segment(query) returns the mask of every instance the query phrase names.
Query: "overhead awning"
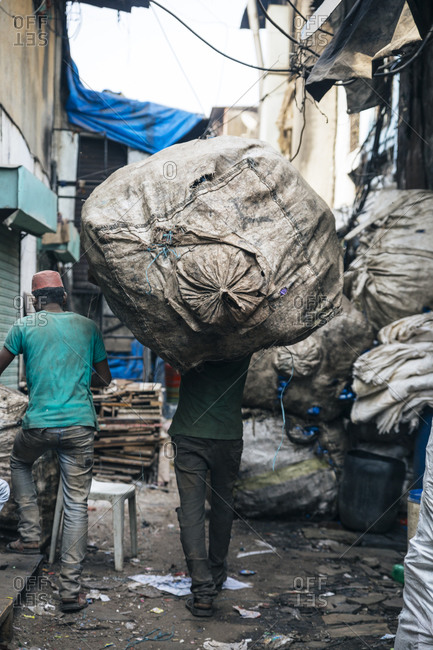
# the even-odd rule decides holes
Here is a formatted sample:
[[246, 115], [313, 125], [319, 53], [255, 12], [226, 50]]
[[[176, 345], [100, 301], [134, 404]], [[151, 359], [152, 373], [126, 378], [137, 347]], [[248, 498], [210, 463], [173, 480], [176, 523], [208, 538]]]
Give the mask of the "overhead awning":
[[349, 112], [354, 112], [378, 104], [380, 100], [383, 78], [374, 78], [373, 73], [379, 61], [385, 56], [393, 55], [409, 44], [422, 40], [409, 6], [405, 0], [359, 0], [345, 18], [340, 27], [313, 67], [306, 81], [306, 89], [318, 102], [337, 81], [349, 82], [348, 91]]
[[55, 232], [57, 227], [57, 195], [52, 191], [23, 166], [1, 166], [0, 171], [0, 220], [11, 228], [39, 236], [47, 232]]
[[57, 230], [54, 234], [48, 233], [43, 235], [41, 243], [41, 250], [53, 253], [56, 259], [63, 263], [75, 263], [80, 257], [80, 237], [77, 229], [72, 222], [64, 220], [57, 223]]

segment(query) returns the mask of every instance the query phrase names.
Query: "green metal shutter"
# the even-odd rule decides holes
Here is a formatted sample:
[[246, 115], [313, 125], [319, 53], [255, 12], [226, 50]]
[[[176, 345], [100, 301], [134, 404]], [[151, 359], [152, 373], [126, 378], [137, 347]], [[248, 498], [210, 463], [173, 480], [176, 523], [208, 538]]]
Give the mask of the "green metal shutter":
[[[19, 315], [15, 298], [20, 296], [20, 234], [7, 229], [4, 225], [0, 225], [0, 346], [3, 346], [5, 338], [10, 328], [16, 320]], [[9, 387], [14, 388], [18, 388], [18, 360], [17, 357], [0, 377], [0, 383]]]

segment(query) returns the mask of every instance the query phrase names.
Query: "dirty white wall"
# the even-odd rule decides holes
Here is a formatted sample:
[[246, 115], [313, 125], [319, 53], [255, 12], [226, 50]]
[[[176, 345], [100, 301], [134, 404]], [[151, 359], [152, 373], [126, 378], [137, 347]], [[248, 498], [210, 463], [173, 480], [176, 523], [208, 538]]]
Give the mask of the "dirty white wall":
[[[57, 175], [58, 181], [76, 181], [77, 175], [77, 168], [79, 148], [79, 134], [75, 132], [65, 129], [55, 129], [53, 136], [53, 152], [57, 165]], [[76, 187], [67, 185], [59, 187], [58, 192], [59, 197], [58, 204], [58, 209], [63, 218], [69, 221], [74, 221], [75, 211], [75, 201], [71, 198], [60, 198], [63, 197], [75, 197], [76, 193]]]
[[335, 188], [333, 206], [337, 224], [337, 228], [341, 226], [348, 216], [355, 198], [355, 186], [349, 176], [349, 174], [355, 166], [355, 161], [360, 147], [356, 147], [351, 151], [351, 126], [350, 117], [347, 111], [346, 93], [344, 87], [333, 87], [336, 93], [337, 105], [337, 128], [335, 142]]
[[136, 150], [129, 147], [128, 146], [127, 155], [127, 163], [130, 164], [137, 162], [138, 162], [147, 158], [150, 157], [150, 154], [145, 152]]
[[[286, 88], [285, 80], [287, 79], [287, 73], [264, 73], [257, 71], [263, 78], [262, 87], [263, 97], [266, 97], [260, 106], [260, 139], [266, 141], [278, 151], [280, 150], [278, 142], [279, 136], [279, 128], [277, 123]], [[290, 56], [290, 41], [267, 20], [266, 25], [266, 30], [260, 30], [265, 67], [281, 69], [288, 69]], [[292, 11], [289, 6], [275, 5], [269, 4], [268, 13], [274, 21], [287, 32], [292, 19]]]

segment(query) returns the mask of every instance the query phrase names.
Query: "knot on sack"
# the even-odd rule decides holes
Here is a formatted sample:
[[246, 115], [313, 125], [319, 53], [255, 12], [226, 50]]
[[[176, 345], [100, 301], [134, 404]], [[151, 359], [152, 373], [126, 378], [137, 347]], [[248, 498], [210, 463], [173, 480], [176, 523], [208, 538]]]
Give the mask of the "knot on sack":
[[[183, 302], [199, 321], [203, 324], [214, 326], [220, 330], [226, 330], [242, 324], [254, 317], [266, 298], [266, 289], [268, 282], [262, 269], [254, 255], [234, 246], [223, 244], [196, 247], [184, 255], [177, 264], [177, 277], [180, 294]], [[262, 310], [258, 322], [267, 318], [267, 310]]]

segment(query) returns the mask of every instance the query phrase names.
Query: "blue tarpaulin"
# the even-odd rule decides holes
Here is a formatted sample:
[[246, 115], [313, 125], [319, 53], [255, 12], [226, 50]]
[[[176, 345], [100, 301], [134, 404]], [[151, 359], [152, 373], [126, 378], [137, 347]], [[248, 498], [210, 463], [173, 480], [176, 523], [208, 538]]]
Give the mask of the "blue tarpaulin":
[[108, 360], [112, 378], [118, 378], [142, 381], [143, 379], [143, 345], [136, 340], [131, 343], [131, 351], [130, 353], [132, 357], [142, 357], [139, 359], [135, 358], [127, 359], [125, 357], [125, 352], [119, 352], [118, 354], [120, 358], [116, 358], [116, 354], [111, 353]]
[[69, 90], [69, 97], [66, 104], [66, 109], [69, 122], [89, 131], [104, 135], [110, 139], [124, 144], [132, 148], [153, 154], [181, 140], [200, 123], [204, 120], [203, 116], [178, 109], [168, 107], [154, 103], [132, 100], [108, 91], [99, 92], [88, 89], [81, 82], [76, 65], [71, 58], [65, 67]]

